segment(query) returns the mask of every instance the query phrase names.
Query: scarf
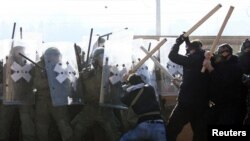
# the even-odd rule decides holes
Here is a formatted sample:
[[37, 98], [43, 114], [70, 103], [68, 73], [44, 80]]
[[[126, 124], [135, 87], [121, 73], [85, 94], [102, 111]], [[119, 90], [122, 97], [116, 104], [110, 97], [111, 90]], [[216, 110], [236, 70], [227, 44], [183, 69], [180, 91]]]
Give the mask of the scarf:
[[139, 89], [143, 87], [144, 87], [145, 84], [143, 83], [138, 83], [140, 84], [133, 85], [127, 88], [126, 91], [129, 92]]

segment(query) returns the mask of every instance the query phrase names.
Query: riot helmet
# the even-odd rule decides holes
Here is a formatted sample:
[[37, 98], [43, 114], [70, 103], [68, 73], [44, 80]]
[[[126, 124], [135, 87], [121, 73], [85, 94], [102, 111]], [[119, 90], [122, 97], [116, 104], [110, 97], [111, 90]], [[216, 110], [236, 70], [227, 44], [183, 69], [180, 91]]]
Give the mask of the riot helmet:
[[55, 47], [51, 47], [47, 49], [46, 50], [44, 54], [44, 58], [47, 58], [45, 59], [51, 62], [55, 62], [56, 63], [60, 61], [62, 56], [61, 55], [60, 51]]
[[220, 45], [219, 46], [216, 52], [215, 59], [215, 63], [218, 63], [223, 62], [227, 60], [228, 60], [229, 57], [232, 56], [233, 52], [233, 50], [231, 46], [232, 45], [230, 45], [226, 43]]
[[99, 37], [98, 40], [98, 47], [104, 47], [105, 41], [106, 40], [102, 37]]
[[226, 43], [219, 45], [217, 52], [219, 54], [223, 54], [224, 52], [228, 52], [230, 56], [231, 55], [233, 54], [233, 50], [231, 46], [232, 45], [230, 45]]
[[25, 51], [25, 47], [21, 46], [16, 46], [10, 50], [12, 51], [10, 52], [12, 56], [14, 61], [18, 63], [19, 65], [23, 65], [26, 64], [26, 60], [18, 53], [26, 54], [24, 53]]
[[250, 40], [248, 39], [247, 39], [242, 43], [241, 47], [241, 51], [242, 53], [245, 52], [249, 52], [250, 50]]
[[201, 50], [202, 46], [202, 42], [200, 40], [196, 39], [194, 40], [193, 40], [189, 43], [187, 45], [187, 53], [190, 53], [191, 50], [195, 50], [196, 51]]
[[93, 52], [92, 57], [92, 61], [91, 61], [93, 66], [95, 67], [100, 66], [104, 65], [103, 64], [104, 50], [104, 48], [102, 47], [97, 47]]

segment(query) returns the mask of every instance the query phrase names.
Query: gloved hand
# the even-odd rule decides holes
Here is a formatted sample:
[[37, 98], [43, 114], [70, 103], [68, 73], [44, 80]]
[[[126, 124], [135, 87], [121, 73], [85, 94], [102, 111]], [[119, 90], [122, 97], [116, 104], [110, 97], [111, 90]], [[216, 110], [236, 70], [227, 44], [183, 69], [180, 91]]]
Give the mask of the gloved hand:
[[242, 80], [243, 84], [249, 87], [250, 87], [250, 75], [244, 74], [243, 73]]
[[176, 40], [176, 44], [179, 45], [180, 45], [185, 41], [184, 38], [185, 40], [184, 34], [181, 34]]
[[90, 77], [93, 73], [94, 72], [90, 69], [92, 68], [86, 67], [88, 68], [84, 68], [81, 72], [80, 70], [79, 75], [83, 78], [81, 79], [86, 79]]

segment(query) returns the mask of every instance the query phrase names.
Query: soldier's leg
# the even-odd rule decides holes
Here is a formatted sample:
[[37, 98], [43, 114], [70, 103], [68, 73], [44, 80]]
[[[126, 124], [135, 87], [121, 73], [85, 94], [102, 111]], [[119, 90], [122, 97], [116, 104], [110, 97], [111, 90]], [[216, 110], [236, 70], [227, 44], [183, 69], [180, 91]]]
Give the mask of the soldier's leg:
[[115, 141], [119, 139], [121, 134], [121, 132], [119, 130], [119, 126], [117, 122], [117, 120], [112, 111], [110, 110], [112, 109], [106, 109], [108, 110], [104, 110], [103, 114], [100, 115], [97, 119], [98, 122], [105, 131], [107, 138], [110, 141]]
[[83, 108], [85, 109], [83, 110], [79, 113], [76, 116], [72, 121], [71, 123], [73, 127], [74, 132], [73, 135], [73, 139], [71, 140], [76, 141], [82, 141], [84, 137], [85, 140], [86, 138], [86, 136], [85, 136], [88, 131], [88, 139], [91, 138], [89, 134], [94, 130], [91, 129], [90, 131], [89, 128], [92, 124], [93, 126], [93, 120], [96, 118], [89, 115], [91, 112], [92, 111], [88, 112], [87, 108]]
[[186, 123], [187, 124], [189, 121], [189, 114], [191, 113], [188, 113], [188, 109], [187, 109], [183, 106], [179, 104], [177, 104], [169, 118], [167, 128], [168, 141], [176, 141], [176, 139], [179, 133], [180, 133]]
[[125, 126], [123, 120], [123, 116], [122, 118], [123, 115], [122, 114], [123, 110], [118, 109], [114, 109], [114, 114], [117, 120], [118, 131], [119, 130], [121, 132], [125, 131]]
[[35, 114], [35, 119], [36, 131], [37, 137], [39, 141], [48, 141], [49, 139], [49, 129], [51, 118], [49, 112], [48, 106], [46, 102], [43, 102], [37, 101], [36, 105]]
[[16, 109], [17, 108], [13, 106], [9, 106], [1, 105], [0, 110], [0, 141], [8, 141], [9, 139], [11, 130], [10, 130], [14, 117]]
[[72, 136], [73, 136], [73, 132], [72, 128], [70, 124], [69, 116], [67, 107], [65, 106], [59, 106], [57, 107], [50, 107], [50, 110], [53, 118], [56, 122], [60, 133], [63, 141], [67, 141], [71, 140]]
[[99, 124], [101, 123], [96, 122], [94, 123], [90, 126], [87, 129], [87, 131], [84, 136], [84, 140], [93, 141], [110, 141], [107, 136], [105, 129]]
[[35, 127], [34, 118], [34, 109], [32, 105], [23, 105], [19, 107], [19, 111], [21, 123], [21, 128], [23, 141], [35, 141], [36, 139]]
[[51, 120], [49, 130], [49, 141], [62, 141], [61, 135], [59, 130], [58, 129], [57, 124], [55, 120], [51, 118]]
[[105, 136], [106, 136], [108, 141], [114, 141], [118, 140], [120, 136], [119, 135], [121, 134], [118, 133], [118, 129], [116, 129], [111, 125], [113, 124], [108, 121], [105, 122], [103, 122], [102, 121], [101, 126], [104, 130], [106, 134]]
[[20, 141], [22, 140], [21, 133], [21, 125], [19, 117], [20, 117], [17, 109], [16, 108], [15, 113], [12, 121], [11, 130], [10, 128], [11, 133], [10, 131], [10, 136], [9, 141]]

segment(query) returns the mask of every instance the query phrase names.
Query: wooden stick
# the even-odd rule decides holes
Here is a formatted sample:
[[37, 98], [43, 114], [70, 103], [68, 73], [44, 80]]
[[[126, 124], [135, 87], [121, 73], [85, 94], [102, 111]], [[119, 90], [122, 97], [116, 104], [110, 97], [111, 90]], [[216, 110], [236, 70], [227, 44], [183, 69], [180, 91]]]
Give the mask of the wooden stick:
[[131, 73], [137, 72], [135, 71], [140, 68], [147, 60], [148, 59], [163, 45], [167, 40], [165, 37], [161, 42], [160, 40], [160, 44], [159, 42], [156, 47], [149, 52], [148, 55], [147, 55], [139, 62], [134, 66], [130, 72]]
[[[163, 65], [159, 63], [159, 62], [155, 57], [151, 56], [150, 58], [155, 64], [155, 65], [161, 69], [165, 75], [166, 75], [172, 80], [174, 80], [174, 78], [165, 67], [161, 66]], [[142, 47], [140, 47], [143, 52], [147, 55], [150, 53], [145, 49], [145, 48], [141, 46]], [[173, 83], [176, 88], [180, 88], [177, 86]]]
[[24, 38], [23, 37], [22, 31], [22, 27], [20, 27], [20, 39]]
[[89, 61], [89, 55], [91, 47], [92, 38], [93, 32], [93, 28], [91, 28], [90, 34], [88, 47], [87, 54], [86, 63], [87, 63], [85, 67], [86, 68], [87, 68]]
[[210, 17], [220, 8], [223, 6], [220, 4], [219, 4], [215, 7], [208, 13], [200, 20], [191, 28], [184, 34], [184, 37], [187, 37], [188, 36], [194, 31], [201, 25]]
[[[150, 56], [150, 60], [151, 58], [152, 60], [155, 64], [155, 65], [161, 69], [161, 71], [162, 69], [164, 73], [172, 80], [175, 78], [168, 72], [166, 68], [161, 65], [157, 59], [152, 56]], [[141, 46], [142, 47], [140, 47], [143, 52], [147, 55], [150, 53], [145, 49], [145, 48]]]
[[13, 49], [14, 45], [15, 30], [16, 26], [16, 22], [14, 22], [13, 26], [11, 40], [12, 38], [11, 43], [11, 48], [10, 52], [8, 56], [6, 56], [6, 64], [5, 79], [6, 80], [5, 85], [4, 92], [5, 96], [5, 100], [10, 101], [13, 99], [13, 89], [10, 88], [10, 84], [9, 81], [11, 73], [11, 60], [9, 59], [13, 58], [10, 56], [12, 56], [11, 51]]
[[214, 53], [217, 45], [220, 39], [226, 25], [234, 9], [233, 5], [232, 7], [231, 5], [227, 14], [221, 27], [219, 31], [215, 40], [214, 41], [210, 50], [211, 53]]
[[[215, 52], [216, 48], [217, 45], [220, 39], [226, 25], [234, 9], [233, 5], [232, 7], [231, 5], [226, 16], [220, 29], [217, 35], [215, 40], [214, 40], [212, 45], [210, 49], [210, 55], [206, 55], [208, 56], [205, 58], [210, 60], [211, 57], [214, 52]], [[205, 71], [205, 67], [203, 67], [201, 71], [202, 72], [204, 73]]]

